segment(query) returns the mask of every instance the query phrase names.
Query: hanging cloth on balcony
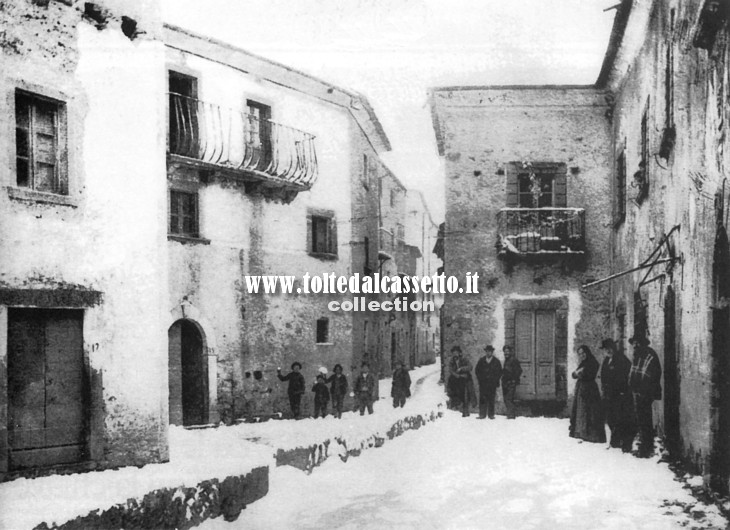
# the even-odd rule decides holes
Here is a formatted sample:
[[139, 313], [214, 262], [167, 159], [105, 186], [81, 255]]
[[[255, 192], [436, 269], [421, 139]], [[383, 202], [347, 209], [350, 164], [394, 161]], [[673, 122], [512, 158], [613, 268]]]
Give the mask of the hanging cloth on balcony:
[[[649, 269], [638, 286], [642, 286], [655, 280], [656, 277], [649, 280], [646, 280], [655, 266], [661, 264], [667, 264], [668, 272], [671, 272], [671, 269], [676, 261], [681, 261], [681, 257], [675, 255], [675, 249], [670, 243], [670, 236], [676, 231], [680, 230], [680, 225], [676, 225], [667, 234], [663, 236], [658, 244], [645, 260], [639, 266], [613, 274], [605, 278], [586, 283], [581, 287], [584, 289], [598, 285], [640, 270]], [[664, 276], [664, 273], [659, 276]]]

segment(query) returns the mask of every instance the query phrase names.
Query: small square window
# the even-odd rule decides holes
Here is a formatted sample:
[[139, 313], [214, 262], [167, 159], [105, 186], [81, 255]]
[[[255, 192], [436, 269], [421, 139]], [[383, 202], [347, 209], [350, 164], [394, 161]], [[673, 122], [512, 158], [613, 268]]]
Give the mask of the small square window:
[[197, 193], [170, 190], [170, 199], [169, 234], [195, 238], [199, 237], [198, 214], [198, 200]]
[[316, 341], [318, 344], [329, 343], [329, 318], [321, 318], [316, 321]]
[[332, 215], [316, 214], [311, 214], [308, 216], [309, 228], [308, 241], [309, 252], [313, 254], [335, 256], [337, 255], [337, 245], [336, 222]]
[[68, 195], [68, 189], [65, 173], [65, 169], [62, 165], [64, 144], [63, 125], [62, 121], [64, 116], [62, 103], [29, 93], [17, 90], [15, 94], [16, 180], [16, 186], [42, 192]]

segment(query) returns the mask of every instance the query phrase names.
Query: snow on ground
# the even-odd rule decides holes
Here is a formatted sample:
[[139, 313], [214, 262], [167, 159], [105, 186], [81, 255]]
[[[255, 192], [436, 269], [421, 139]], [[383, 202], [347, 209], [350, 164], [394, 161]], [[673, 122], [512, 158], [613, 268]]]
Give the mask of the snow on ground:
[[183, 486], [192, 487], [205, 480], [245, 474], [256, 467], [265, 466], [275, 467], [271, 449], [244, 441], [226, 429], [213, 429], [191, 430], [170, 426], [170, 462], [162, 464], [151, 464], [141, 468], [133, 467], [69, 475], [58, 475], [33, 479], [20, 479], [0, 484], [0, 529], [12, 529], [31, 528], [42, 522], [59, 524], [97, 509], [105, 510], [130, 498], [140, 498], [153, 490]]
[[568, 437], [568, 420], [541, 418], [478, 420], [448, 410], [443, 419], [388, 442], [384, 446], [343, 463], [338, 459], [329, 459], [310, 475], [284, 465], [271, 471], [269, 495], [247, 507], [233, 524], [216, 519], [202, 523], [205, 530], [289, 528], [409, 528], [430, 529], [453, 528], [527, 529], [624, 529], [725, 528], [727, 523], [716, 508], [698, 503], [658, 458], [639, 459], [602, 444], [583, 443]]
[[[440, 366], [434, 364], [410, 370], [412, 396], [403, 408], [394, 409], [390, 395], [392, 379], [380, 380], [379, 394], [380, 398], [374, 405], [374, 414], [370, 415], [365, 410], [365, 416], [359, 416], [359, 412], [345, 412], [340, 420], [331, 415], [331, 406], [328, 410], [330, 415], [324, 418], [306, 418], [295, 421], [284, 421], [272, 420], [264, 423], [242, 424], [229, 428], [245, 439], [273, 447], [287, 450], [321, 443], [327, 440], [341, 440], [347, 443], [348, 448], [354, 447], [362, 441], [375, 435], [383, 437], [391, 427], [401, 419], [415, 414], [436, 412], [439, 407], [445, 408], [445, 399], [442, 386], [438, 385]], [[312, 392], [308, 392], [303, 399], [314, 399]], [[351, 388], [355, 381], [349, 381]], [[417, 381], [422, 380], [422, 384], [417, 385]]]
[[139, 498], [156, 489], [196, 485], [204, 480], [247, 474], [252, 468], [263, 466], [275, 467], [274, 455], [278, 449], [291, 449], [338, 439], [345, 441], [350, 448], [375, 435], [382, 437], [399, 420], [410, 415], [435, 411], [444, 400], [443, 393], [438, 384], [438, 365], [430, 365], [410, 371], [414, 388], [418, 380], [427, 376], [404, 408], [394, 410], [390, 397], [391, 379], [380, 380], [380, 395], [384, 397], [375, 406], [375, 415], [362, 417], [350, 412], [343, 414], [343, 419], [335, 420], [332, 416], [322, 419], [287, 420], [216, 428], [191, 430], [171, 426], [169, 431], [170, 459], [168, 463], [68, 475], [57, 475], [33, 479], [20, 479], [0, 484], [0, 529], [30, 528], [42, 522], [59, 524], [97, 509], [102, 511], [131, 498]]

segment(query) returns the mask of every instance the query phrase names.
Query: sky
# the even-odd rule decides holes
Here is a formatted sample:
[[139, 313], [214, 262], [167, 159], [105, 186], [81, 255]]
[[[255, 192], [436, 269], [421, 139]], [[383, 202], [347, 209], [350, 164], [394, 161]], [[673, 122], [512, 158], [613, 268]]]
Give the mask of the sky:
[[596, 80], [608, 42], [615, 10], [603, 11], [617, 4], [619, 0], [206, 0], [163, 0], [164, 21], [210, 36], [316, 76], [334, 84], [364, 94], [372, 104], [394, 148], [381, 157], [407, 187], [424, 192], [435, 221], [440, 223], [444, 214], [444, 168], [437, 153], [427, 97], [430, 86], [522, 84], [592, 84]]

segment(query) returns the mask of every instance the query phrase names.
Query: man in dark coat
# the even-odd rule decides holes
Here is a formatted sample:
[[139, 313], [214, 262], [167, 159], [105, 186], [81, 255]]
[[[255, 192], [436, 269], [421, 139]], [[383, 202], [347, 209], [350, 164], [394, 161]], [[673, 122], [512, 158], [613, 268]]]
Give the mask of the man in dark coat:
[[405, 406], [406, 398], [411, 396], [410, 388], [411, 382], [410, 376], [404, 362], [400, 361], [396, 369], [393, 374], [392, 381], [391, 396], [393, 399], [393, 407], [396, 408]]
[[463, 407], [464, 391], [464, 381], [457, 376], [457, 365], [461, 352], [461, 348], [458, 346], [454, 346], [451, 351], [452, 356], [449, 362], [449, 366], [447, 382], [447, 394], [449, 398], [449, 408], [452, 410], [459, 410]]
[[491, 344], [484, 347], [485, 354], [476, 362], [475, 373], [479, 386], [479, 419], [485, 419], [488, 414], [489, 419], [494, 419], [495, 415], [494, 411], [496, 390], [499, 386], [502, 373], [502, 366], [500, 362], [494, 355], [494, 348]]
[[334, 372], [326, 381], [327, 383], [331, 383], [330, 392], [333, 405], [333, 415], [337, 418], [341, 418], [344, 398], [347, 392], [348, 386], [348, 382], [346, 377], [343, 373], [343, 367], [339, 364], [334, 365]]
[[633, 421], [633, 410], [632, 398], [628, 385], [628, 379], [631, 366], [631, 362], [619, 351], [614, 341], [608, 338], [603, 340], [600, 347], [604, 352], [605, 356], [601, 365], [601, 386], [606, 422], [611, 430], [610, 447], [620, 448], [625, 452], [630, 452], [635, 432]]
[[660, 380], [661, 376], [661, 368], [659, 359], [655, 351], [649, 347], [650, 340], [642, 334], [631, 338], [630, 342], [634, 347], [634, 356], [629, 375], [629, 387], [633, 395], [635, 419], [639, 437], [638, 457], [647, 458], [653, 454], [654, 448], [654, 434], [652, 408], [653, 401], [661, 399], [662, 395]]
[[450, 373], [455, 377], [454, 389], [457, 401], [461, 408], [463, 417], [468, 417], [470, 413], [470, 407], [475, 397], [473, 379], [471, 373], [472, 369], [472, 365], [468, 358], [463, 354], [459, 346], [453, 346], [452, 351], [455, 355], [450, 365]]
[[318, 418], [321, 413], [321, 418], [325, 418], [327, 414], [327, 406], [330, 398], [330, 394], [325, 382], [325, 378], [323, 374], [318, 374], [315, 383], [312, 388], [312, 390], [315, 394], [314, 403], [314, 419]]
[[288, 381], [288, 395], [292, 414], [295, 419], [300, 418], [300, 406], [301, 398], [305, 391], [306, 386], [304, 376], [300, 373], [301, 367], [301, 363], [295, 361], [291, 366], [292, 371], [285, 376], [281, 375], [281, 368], [277, 368], [277, 376], [280, 381]]
[[364, 415], [365, 408], [367, 408], [369, 414], [373, 414], [373, 399], [375, 386], [376, 382], [374, 377], [369, 371], [369, 363], [363, 362], [361, 366], [361, 373], [357, 378], [354, 385], [354, 392], [359, 407], [360, 415]]
[[516, 389], [521, 377], [522, 371], [519, 361], [515, 357], [511, 346], [505, 345], [503, 348], [505, 358], [504, 363], [501, 380], [507, 419], [515, 419], [516, 414], [514, 400]]

